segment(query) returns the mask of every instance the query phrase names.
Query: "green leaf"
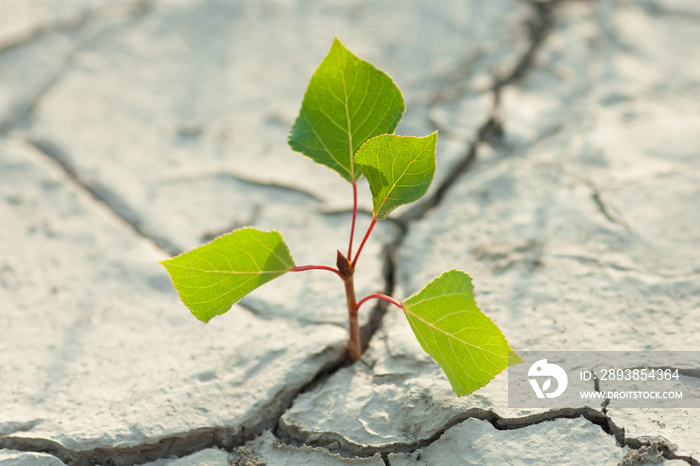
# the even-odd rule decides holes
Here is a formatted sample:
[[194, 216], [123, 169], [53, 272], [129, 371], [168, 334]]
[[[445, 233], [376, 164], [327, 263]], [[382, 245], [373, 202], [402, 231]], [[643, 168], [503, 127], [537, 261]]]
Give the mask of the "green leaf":
[[389, 76], [369, 63], [356, 57], [336, 37], [329, 52], [313, 75], [303, 100], [301, 111], [289, 135], [289, 143], [291, 148], [336, 171], [347, 181], [354, 183], [361, 175], [354, 165], [353, 157], [359, 147], [369, 138], [386, 133], [393, 133], [405, 109], [402, 94]]
[[384, 220], [389, 213], [397, 207], [420, 199], [426, 192], [431, 183], [435, 170], [435, 156], [437, 131], [425, 137], [416, 137], [389, 135], [381, 135], [367, 141], [358, 151], [355, 157], [356, 164], [368, 180], [373, 198], [373, 214], [380, 220]]
[[294, 262], [281, 235], [275, 231], [265, 232], [252, 228], [243, 228], [224, 235], [207, 244], [168, 260], [161, 262], [167, 270], [183, 302], [200, 321], [207, 322], [216, 316], [227, 312], [233, 304], [258, 287], [284, 274], [294, 267]]
[[505, 368], [518, 362], [517, 356], [509, 358], [509, 354], [514, 354], [500, 330], [488, 317], [481, 312], [475, 302], [471, 278], [467, 273], [451, 269], [432, 281], [418, 293], [403, 302], [404, 312], [414, 333], [422, 347], [441, 367], [447, 376], [454, 392], [458, 395], [466, 395], [485, 385]]

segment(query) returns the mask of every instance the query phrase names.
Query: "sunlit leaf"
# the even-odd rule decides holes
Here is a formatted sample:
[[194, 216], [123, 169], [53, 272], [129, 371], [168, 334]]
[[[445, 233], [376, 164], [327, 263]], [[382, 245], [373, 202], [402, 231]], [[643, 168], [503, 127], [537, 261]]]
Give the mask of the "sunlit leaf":
[[369, 138], [394, 131], [405, 109], [402, 94], [389, 76], [369, 63], [356, 57], [336, 37], [329, 52], [313, 75], [303, 100], [301, 111], [289, 135], [289, 143], [291, 148], [336, 171], [345, 179], [352, 183], [362, 175], [354, 165], [353, 157], [358, 148]]
[[456, 395], [466, 395], [485, 385], [508, 366], [518, 362], [518, 357], [514, 355], [500, 329], [485, 315], [480, 311], [474, 299], [473, 286], [470, 276], [464, 272], [451, 269], [432, 281], [418, 293], [403, 302], [404, 312], [415, 335], [421, 346], [443, 369]]
[[420, 199], [427, 191], [432, 181], [435, 170], [435, 156], [437, 131], [425, 137], [398, 136], [386, 134], [375, 137], [367, 141], [358, 151], [355, 157], [356, 164], [368, 180], [373, 198], [373, 208], [374, 216], [382, 220], [393, 210], [397, 207]]
[[198, 319], [207, 322], [213, 317], [227, 312], [233, 304], [258, 287], [284, 274], [294, 267], [294, 262], [281, 235], [275, 231], [265, 232], [252, 228], [243, 228], [222, 236], [207, 244], [168, 260], [162, 261], [184, 303]]

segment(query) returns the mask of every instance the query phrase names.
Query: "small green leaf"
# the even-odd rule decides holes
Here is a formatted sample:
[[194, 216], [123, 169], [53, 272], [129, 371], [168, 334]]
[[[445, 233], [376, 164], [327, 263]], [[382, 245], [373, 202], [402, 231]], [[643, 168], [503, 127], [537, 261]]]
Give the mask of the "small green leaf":
[[369, 63], [356, 57], [336, 38], [329, 52], [313, 75], [303, 100], [301, 111], [289, 135], [289, 143], [291, 148], [336, 171], [347, 181], [353, 183], [362, 175], [354, 166], [354, 155], [359, 147], [369, 138], [394, 131], [405, 109], [402, 94], [389, 76]]
[[508, 366], [517, 363], [519, 358], [512, 356], [509, 361], [509, 353], [514, 354], [500, 330], [489, 318], [480, 311], [474, 299], [473, 288], [470, 276], [464, 272], [452, 269], [432, 281], [418, 293], [403, 302], [404, 312], [414, 333], [422, 347], [443, 369], [456, 395], [466, 395], [485, 385]]
[[373, 198], [373, 215], [383, 221], [389, 213], [397, 207], [420, 199], [426, 192], [431, 183], [435, 170], [435, 156], [437, 131], [425, 137], [416, 137], [389, 135], [381, 135], [368, 140], [358, 151], [355, 157], [356, 164], [368, 180]]
[[286, 273], [294, 267], [294, 262], [281, 235], [275, 231], [265, 232], [252, 228], [243, 228], [224, 235], [207, 244], [168, 260], [161, 262], [167, 270], [183, 302], [200, 321], [207, 322], [216, 316], [227, 312], [233, 304], [258, 287]]

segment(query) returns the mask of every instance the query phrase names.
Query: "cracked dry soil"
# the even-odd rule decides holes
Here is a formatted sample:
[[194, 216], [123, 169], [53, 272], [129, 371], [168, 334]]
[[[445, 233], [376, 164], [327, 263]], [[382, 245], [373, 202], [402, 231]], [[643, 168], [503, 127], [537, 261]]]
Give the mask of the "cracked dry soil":
[[[404, 92], [408, 110], [397, 133], [421, 134], [440, 129], [438, 173], [429, 193], [418, 203], [402, 209], [375, 234], [357, 290], [406, 297], [443, 268], [459, 266], [474, 275], [480, 306], [499, 324], [515, 349], [696, 349], [700, 346], [697, 314], [700, 303], [698, 214], [688, 208], [697, 197], [700, 108], [700, 73], [686, 64], [700, 57], [697, 5], [692, 2], [518, 1], [438, 3], [427, 12], [422, 2], [362, 2], [334, 7], [273, 2], [184, 2], [72, 0], [56, 10], [37, 1], [0, 7], [10, 12], [0, 25], [0, 141], [0, 210], [3, 220], [0, 266], [3, 338], [0, 344], [0, 462], [9, 464], [84, 465], [105, 464], [602, 464], [699, 463], [698, 419], [693, 410], [624, 410], [612, 403], [530, 412], [506, 408], [503, 376], [470, 397], [456, 399], [434, 365], [411, 342], [399, 317], [380, 304], [362, 317], [363, 361], [350, 366], [344, 354], [342, 292], [335, 281], [312, 277], [265, 289], [213, 324], [201, 326], [180, 306], [156, 260], [196, 246], [202, 239], [244, 223], [282, 231], [298, 261], [319, 262], [317, 244], [344, 244], [349, 215], [346, 189], [332, 175], [285, 148], [285, 134], [296, 113], [308, 77], [333, 34], [392, 75]], [[406, 38], [405, 30], [423, 31]]]

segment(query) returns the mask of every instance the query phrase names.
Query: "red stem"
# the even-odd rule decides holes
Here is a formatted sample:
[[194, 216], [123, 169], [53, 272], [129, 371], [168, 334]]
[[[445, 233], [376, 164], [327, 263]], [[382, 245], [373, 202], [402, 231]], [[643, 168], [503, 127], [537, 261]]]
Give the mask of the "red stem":
[[375, 225], [377, 221], [377, 217], [373, 217], [373, 219], [364, 237], [358, 250], [354, 260], [353, 260], [352, 264], [353, 270], [355, 267], [358, 259], [363, 248]]
[[376, 298], [377, 299], [382, 299], [402, 309], [403, 309], [403, 304], [397, 300], [389, 296], [382, 294], [372, 294], [365, 297], [358, 302], [355, 307], [357, 312], [362, 304], [370, 299]]
[[352, 183], [353, 189], [353, 212], [351, 230], [347, 258], [348, 262], [352, 262], [352, 253], [353, 239], [354, 235], [358, 204], [357, 195], [357, 187], [356, 183]]
[[344, 279], [347, 302], [349, 323], [349, 338], [347, 344], [348, 355], [351, 361], [356, 361], [360, 359], [362, 354], [361, 339], [359, 328], [357, 306], [355, 294], [353, 276], [351, 275]]
[[334, 268], [326, 266], [320, 265], [308, 265], [304, 266], [296, 266], [289, 271], [293, 272], [297, 272], [311, 270], [327, 270], [332, 272], [339, 276], [341, 279], [345, 280], [345, 276], [338, 270]]

